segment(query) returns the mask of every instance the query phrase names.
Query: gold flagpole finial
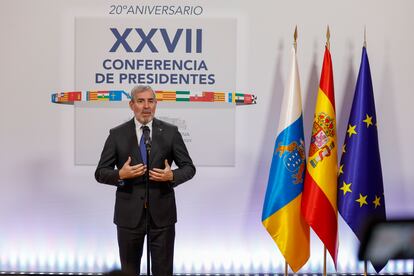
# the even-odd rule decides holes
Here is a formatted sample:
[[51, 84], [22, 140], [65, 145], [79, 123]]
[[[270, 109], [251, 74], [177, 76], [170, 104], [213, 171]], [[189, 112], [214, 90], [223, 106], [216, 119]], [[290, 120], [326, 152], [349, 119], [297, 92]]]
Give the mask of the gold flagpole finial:
[[326, 46], [328, 49], [329, 51], [330, 49], [330, 32], [329, 25], [327, 25], [326, 40]]
[[366, 26], [364, 26], [364, 44], [363, 45], [365, 49], [367, 47], [366, 36]]
[[294, 37], [294, 47], [296, 53], [297, 51], [297, 40], [298, 34], [297, 29], [297, 25], [295, 26]]

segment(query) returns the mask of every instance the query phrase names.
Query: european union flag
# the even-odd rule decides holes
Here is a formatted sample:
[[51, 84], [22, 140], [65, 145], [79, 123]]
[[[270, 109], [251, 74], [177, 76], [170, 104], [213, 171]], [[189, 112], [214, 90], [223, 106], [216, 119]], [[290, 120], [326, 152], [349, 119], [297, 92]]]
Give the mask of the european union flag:
[[[342, 150], [342, 156], [338, 176], [338, 208], [341, 215], [359, 239], [360, 240], [362, 236], [364, 228], [364, 223], [372, 219], [385, 220], [386, 218], [383, 182], [379, 149], [376, 113], [370, 69], [366, 48], [363, 47], [361, 63], [351, 110], [344, 144]], [[384, 264], [373, 264], [374, 268], [378, 272], [386, 265]]]

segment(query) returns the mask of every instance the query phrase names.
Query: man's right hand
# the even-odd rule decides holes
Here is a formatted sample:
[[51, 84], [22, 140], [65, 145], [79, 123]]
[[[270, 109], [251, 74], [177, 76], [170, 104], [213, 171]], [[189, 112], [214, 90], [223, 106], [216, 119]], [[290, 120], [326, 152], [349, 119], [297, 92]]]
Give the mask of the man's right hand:
[[126, 179], [138, 177], [144, 175], [146, 171], [146, 165], [142, 164], [143, 163], [136, 165], [130, 166], [131, 161], [131, 157], [128, 157], [127, 161], [125, 162], [123, 166], [119, 171], [119, 177], [121, 180]]

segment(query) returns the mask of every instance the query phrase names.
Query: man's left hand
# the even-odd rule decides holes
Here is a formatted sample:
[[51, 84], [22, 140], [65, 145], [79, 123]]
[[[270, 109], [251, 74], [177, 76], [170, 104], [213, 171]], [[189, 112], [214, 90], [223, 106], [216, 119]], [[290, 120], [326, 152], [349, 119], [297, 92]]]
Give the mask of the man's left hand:
[[150, 180], [162, 182], [168, 181], [172, 181], [173, 179], [173, 173], [169, 164], [168, 165], [168, 160], [165, 160], [165, 167], [164, 169], [154, 168], [153, 169], [149, 171], [150, 179]]

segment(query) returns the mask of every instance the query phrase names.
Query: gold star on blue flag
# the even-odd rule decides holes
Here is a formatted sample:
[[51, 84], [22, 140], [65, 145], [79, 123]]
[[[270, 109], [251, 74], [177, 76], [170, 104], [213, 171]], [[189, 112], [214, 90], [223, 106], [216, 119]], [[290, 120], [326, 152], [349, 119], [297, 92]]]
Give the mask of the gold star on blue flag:
[[[372, 82], [369, 63], [366, 48], [363, 47], [361, 63], [348, 124], [348, 130], [345, 136], [346, 151], [343, 151], [340, 166], [344, 169], [338, 176], [338, 187], [343, 187], [338, 189], [338, 209], [341, 215], [359, 239], [361, 240], [366, 222], [373, 219], [380, 220], [386, 220], [383, 182], [379, 148], [378, 139], [377, 122]], [[374, 268], [378, 273], [386, 264], [377, 264], [373, 263]]]

